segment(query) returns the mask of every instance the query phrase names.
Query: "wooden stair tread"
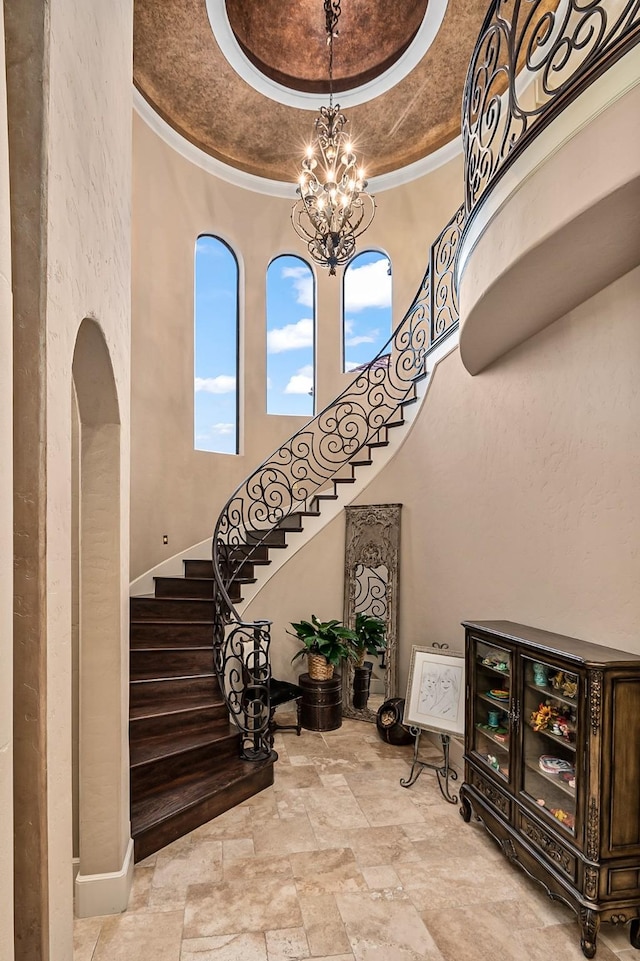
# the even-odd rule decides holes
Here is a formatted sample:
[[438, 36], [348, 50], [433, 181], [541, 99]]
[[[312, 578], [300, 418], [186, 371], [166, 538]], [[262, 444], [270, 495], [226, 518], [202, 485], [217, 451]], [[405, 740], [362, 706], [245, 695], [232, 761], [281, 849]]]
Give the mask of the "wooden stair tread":
[[218, 731], [206, 730], [174, 734], [170, 737], [159, 735], [142, 739], [131, 744], [130, 752], [131, 768], [141, 766], [163, 758], [167, 758], [193, 749], [215, 744], [238, 736], [238, 730], [234, 725], [228, 724], [225, 728]]
[[[182, 681], [190, 679], [200, 681], [206, 678], [212, 678], [216, 677], [215, 673], [210, 670], [204, 670], [199, 673], [194, 672], [186, 674], [184, 673], [176, 673], [175, 669], [169, 667], [165, 669], [155, 668], [152, 670], [144, 671], [138, 670], [130, 672], [130, 683], [143, 682], [151, 682], [155, 681], [162, 682], [169, 680], [176, 681]], [[167, 649], [160, 649], [157, 654], [164, 653]], [[205, 649], [208, 653], [212, 648]]]
[[[177, 581], [187, 584], [195, 589], [196, 585], [200, 583], [204, 585], [208, 585], [215, 581], [214, 577], [204, 577], [200, 575], [186, 577], [178, 576], [169, 578], [165, 577], [154, 577], [154, 581]], [[234, 580], [238, 583], [255, 583], [256, 577], [234, 576]], [[210, 598], [205, 598], [197, 596], [189, 596], [188, 599], [193, 600], [210, 600]], [[153, 599], [162, 600], [171, 598], [168, 595], [164, 595], [160, 598], [153, 594]], [[180, 595], [174, 599], [187, 599], [187, 595]]]
[[228, 760], [224, 770], [205, 777], [201, 776], [172, 785], [139, 802], [133, 801], [131, 805], [131, 831], [134, 838], [146, 831], [157, 826], [209, 798], [221, 793], [226, 789], [244, 780], [252, 780], [259, 771], [273, 763], [270, 759], [263, 762], [248, 762], [236, 757]]
[[218, 707], [225, 702], [221, 696], [217, 699], [210, 695], [206, 695], [187, 700], [183, 698], [172, 701], [166, 699], [160, 704], [149, 703], [130, 707], [129, 716], [130, 720], [138, 720], [149, 717], [185, 714], [201, 710]]
[[[209, 625], [213, 626], [213, 619], [200, 619], [172, 618], [140, 618], [142, 619], [130, 618], [130, 625], [136, 624], [149, 625], [155, 624], [162, 625], [179, 625], [183, 626], [204, 625]], [[212, 603], [210, 599], [205, 599], [208, 603]], [[159, 600], [165, 600], [164, 598]], [[189, 600], [194, 600], [190, 598]]]
[[[156, 646], [151, 644], [147, 646], [135, 648], [136, 653], [140, 652], [149, 654], [153, 653], [164, 654], [173, 652], [177, 653], [192, 652], [211, 652], [213, 648], [211, 644], [205, 645], [197, 645], [180, 646], [173, 648], [166, 646]], [[143, 621], [144, 624], [154, 623], [155, 622]]]
[[[130, 597], [131, 601], [141, 600], [150, 601], [156, 601], [159, 603], [169, 600], [188, 600], [195, 603], [211, 604], [211, 598], [196, 597], [194, 598], [172, 598], [158, 597], [155, 595], [134, 595]], [[186, 578], [183, 580], [191, 580]]]

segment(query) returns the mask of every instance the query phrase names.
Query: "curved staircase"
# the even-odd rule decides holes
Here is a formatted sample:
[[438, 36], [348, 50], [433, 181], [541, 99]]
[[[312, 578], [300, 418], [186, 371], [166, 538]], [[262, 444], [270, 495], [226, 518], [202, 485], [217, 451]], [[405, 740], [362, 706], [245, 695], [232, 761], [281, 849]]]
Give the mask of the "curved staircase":
[[371, 466], [375, 449], [389, 445], [389, 432], [405, 423], [404, 408], [418, 400], [417, 383], [427, 375], [426, 357], [458, 327], [453, 267], [464, 216], [461, 207], [430, 249], [429, 264], [416, 298], [387, 345], [372, 362], [355, 372], [353, 381], [337, 399], [269, 457], [233, 494], [220, 515], [213, 538], [213, 559], [184, 560], [184, 577], [154, 577], [154, 596], [131, 597], [131, 656], [130, 727], [132, 833], [137, 861], [272, 783], [274, 758], [270, 728], [269, 622], [244, 623], [237, 610], [244, 588], [255, 583], [257, 570], [271, 563], [270, 551], [286, 549], [288, 536], [304, 531], [305, 518], [318, 518], [324, 502], [339, 500], [341, 486], [355, 484], [357, 470]]

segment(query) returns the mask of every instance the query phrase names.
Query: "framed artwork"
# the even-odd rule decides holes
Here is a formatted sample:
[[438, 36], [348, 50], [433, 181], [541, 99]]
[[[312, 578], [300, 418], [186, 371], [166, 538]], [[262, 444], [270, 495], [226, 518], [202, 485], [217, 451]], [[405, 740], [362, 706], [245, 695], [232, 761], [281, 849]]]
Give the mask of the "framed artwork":
[[460, 735], [464, 733], [465, 717], [465, 667], [464, 654], [436, 648], [428, 648], [413, 646], [406, 695], [403, 724], [443, 734]]

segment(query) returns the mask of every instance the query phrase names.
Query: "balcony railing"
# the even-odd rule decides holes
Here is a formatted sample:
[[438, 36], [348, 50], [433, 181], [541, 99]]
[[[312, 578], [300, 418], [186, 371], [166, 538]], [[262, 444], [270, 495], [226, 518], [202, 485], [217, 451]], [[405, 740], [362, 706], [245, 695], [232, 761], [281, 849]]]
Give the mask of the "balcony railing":
[[462, 114], [462, 129], [465, 169], [465, 204], [468, 222], [486, 194], [526, 145], [591, 83], [640, 40], [640, 0], [494, 0], [490, 7], [472, 57], [465, 86]]

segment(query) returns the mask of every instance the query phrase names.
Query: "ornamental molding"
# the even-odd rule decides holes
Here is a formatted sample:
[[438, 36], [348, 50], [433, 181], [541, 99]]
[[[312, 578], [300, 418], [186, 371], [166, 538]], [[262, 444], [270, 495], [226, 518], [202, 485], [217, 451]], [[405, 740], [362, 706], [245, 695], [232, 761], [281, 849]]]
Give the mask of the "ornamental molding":
[[592, 671], [590, 674], [590, 718], [593, 735], [597, 735], [601, 721], [602, 692], [603, 682], [603, 671]]

